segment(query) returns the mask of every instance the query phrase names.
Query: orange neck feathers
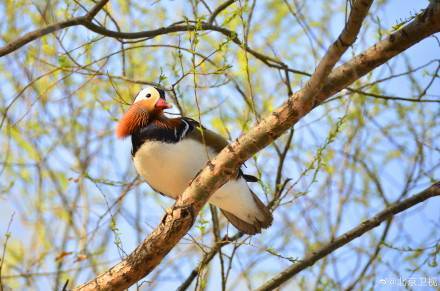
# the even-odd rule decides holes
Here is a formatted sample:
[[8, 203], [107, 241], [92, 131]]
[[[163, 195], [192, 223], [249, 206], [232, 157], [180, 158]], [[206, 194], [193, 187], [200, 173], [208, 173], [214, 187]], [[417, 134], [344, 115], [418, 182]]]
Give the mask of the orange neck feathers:
[[116, 128], [116, 136], [119, 138], [124, 138], [128, 136], [133, 134], [137, 130], [146, 126], [150, 123], [155, 123], [158, 127], [168, 128], [168, 129], [177, 127], [181, 124], [180, 118], [167, 118], [163, 113], [163, 109], [160, 108], [152, 112], [148, 112], [145, 105], [145, 101], [140, 101], [133, 104], [124, 115], [119, 122]]
[[143, 127], [147, 125], [149, 120], [150, 114], [146, 109], [144, 102], [146, 101], [140, 101], [133, 104], [124, 115], [119, 122], [116, 129], [116, 136], [119, 138], [123, 138], [128, 136], [134, 133], [138, 129]]

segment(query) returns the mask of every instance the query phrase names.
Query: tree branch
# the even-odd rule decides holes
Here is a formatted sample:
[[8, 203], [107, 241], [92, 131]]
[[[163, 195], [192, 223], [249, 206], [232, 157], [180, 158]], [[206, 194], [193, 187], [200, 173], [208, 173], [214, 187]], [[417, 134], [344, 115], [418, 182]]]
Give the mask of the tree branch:
[[65, 21], [56, 23], [34, 31], [28, 33], [11, 42], [8, 43], [4, 46], [0, 48], [0, 57], [4, 56], [35, 40], [43, 36], [48, 34], [59, 30], [65, 28], [78, 25], [83, 21], [83, 17], [78, 17]]
[[324, 85], [327, 78], [330, 72], [343, 54], [355, 41], [364, 20], [373, 1], [374, 0], [359, 0], [354, 3], [347, 22], [343, 30], [336, 41], [332, 44], [324, 56], [319, 63], [313, 74], [302, 90], [302, 98], [306, 101], [313, 101], [314, 97]]
[[195, 278], [199, 275], [200, 269], [207, 265], [215, 256], [220, 250], [223, 246], [228, 245], [228, 244], [237, 240], [243, 236], [243, 233], [239, 232], [238, 233], [231, 237], [230, 238], [226, 237], [222, 240], [215, 243], [215, 244], [209, 252], [204, 255], [201, 261], [198, 266], [194, 269], [192, 271], [188, 277], [185, 280], [176, 290], [179, 291], [183, 291], [187, 289], [191, 284]]
[[85, 21], [90, 22], [91, 22], [100, 10], [106, 5], [109, 0], [101, 0], [84, 16]]
[[[118, 39], [134, 39], [151, 38], [170, 33], [192, 31], [196, 30], [205, 31], [214, 31], [223, 34], [263, 63], [271, 67], [286, 70], [293, 73], [310, 76], [308, 73], [292, 69], [282, 62], [269, 56], [265, 55], [254, 50], [248, 46], [243, 44], [237, 36], [237, 33], [228, 29], [205, 22], [200, 23], [200, 28], [193, 24], [181, 24], [181, 22], [165, 27], [146, 31], [132, 32], [113, 31], [101, 26], [97, 25], [92, 22], [93, 18], [105, 4], [109, 0], [105, 0], [97, 4], [94, 8], [84, 16], [73, 18], [69, 20], [52, 24], [43, 28], [30, 32], [24, 35], [0, 48], [0, 58], [43, 36], [57, 31], [66, 28], [74, 26], [81, 25], [96, 33], [101, 35]], [[228, 1], [223, 4], [233, 4]], [[195, 23], [195, 21], [189, 21], [189, 23]], [[218, 9], [222, 7], [222, 4]]]
[[440, 196], [440, 182], [437, 182], [420, 193], [413, 196], [405, 200], [392, 204], [388, 207], [370, 219], [364, 221], [356, 227], [342, 235], [315, 251], [313, 251], [301, 261], [292, 265], [257, 289], [259, 291], [266, 291], [275, 289], [298, 273], [314, 264], [314, 263], [360, 236], [378, 226], [384, 221], [395, 215], [408, 209], [419, 203], [436, 196]]
[[388, 96], [360, 90], [357, 89], [347, 88], [347, 90], [353, 93], [357, 93], [363, 95], [379, 99], [387, 100], [404, 101], [412, 102], [427, 103], [440, 103], [440, 99], [430, 99], [412, 98], [408, 98], [396, 96]]
[[237, 0], [228, 0], [218, 6], [212, 13], [208, 20], [208, 23], [211, 24], [213, 23], [215, 19], [218, 15], [219, 14], [229, 6], [233, 4]]
[[127, 258], [89, 282], [77, 288], [76, 290], [119, 290], [127, 288], [148, 274], [160, 263], [163, 258], [191, 228], [197, 214], [209, 198], [210, 194], [223, 185], [236, 171], [239, 166], [257, 152], [272, 142], [321, 102], [404, 50], [432, 34], [440, 30], [440, 4], [431, 4], [422, 15], [418, 16], [406, 26], [354, 58], [349, 62], [335, 69], [329, 76], [323, 88], [318, 94], [314, 104], [310, 103], [303, 89], [297, 92], [285, 103], [246, 134], [220, 152], [200, 173], [179, 198], [171, 211], [165, 215], [161, 223]]
[[[318, 95], [316, 101], [319, 103], [343, 89], [347, 87], [356, 80], [368, 73], [375, 68], [427, 37], [440, 31], [440, 2], [429, 5], [427, 9], [408, 24], [399, 30], [393, 33], [383, 40], [375, 44], [348, 62], [336, 68], [329, 76], [329, 80]], [[416, 36], [412, 34], [420, 34]]]
[[28, 33], [11, 42], [0, 48], [0, 57], [6, 55], [35, 40], [43, 36], [62, 29], [70, 27], [79, 25], [83, 25], [86, 23], [90, 23], [96, 15], [106, 4], [110, 0], [101, 0], [85, 15], [61, 22], [55, 23], [34, 31]]

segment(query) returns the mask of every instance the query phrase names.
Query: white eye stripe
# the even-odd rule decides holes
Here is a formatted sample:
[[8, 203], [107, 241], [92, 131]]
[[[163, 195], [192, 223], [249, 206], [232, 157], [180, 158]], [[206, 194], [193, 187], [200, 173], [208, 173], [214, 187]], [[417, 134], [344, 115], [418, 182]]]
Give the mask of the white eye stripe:
[[134, 103], [142, 100], [146, 100], [152, 97], [160, 97], [160, 95], [157, 89], [153, 88], [155, 87], [148, 86], [140, 91], [136, 97]]

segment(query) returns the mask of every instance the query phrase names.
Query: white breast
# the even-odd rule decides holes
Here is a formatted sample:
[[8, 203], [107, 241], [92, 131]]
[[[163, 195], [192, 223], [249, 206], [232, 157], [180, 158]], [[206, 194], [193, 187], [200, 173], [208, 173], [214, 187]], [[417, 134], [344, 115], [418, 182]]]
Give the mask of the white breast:
[[164, 194], [173, 198], [177, 198], [188, 185], [190, 181], [197, 173], [201, 169], [205, 166], [208, 159], [207, 152], [211, 158], [215, 156], [213, 150], [205, 147], [201, 144], [191, 139], [185, 139], [177, 143], [166, 143], [155, 141], [146, 141], [138, 150], [134, 158], [134, 164], [139, 174], [144, 177], [147, 182], [156, 190]]
[[[194, 177], [206, 164], [209, 158], [214, 158], [216, 154], [214, 150], [194, 140], [188, 138], [176, 143], [165, 143], [157, 141], [147, 141], [140, 147], [133, 158], [135, 167], [137, 171], [148, 183], [155, 190], [175, 199], [186, 189], [190, 182]], [[253, 223], [261, 214], [244, 179], [241, 178], [237, 180], [231, 180], [216, 191], [210, 199], [209, 202], [227, 211], [248, 222]]]

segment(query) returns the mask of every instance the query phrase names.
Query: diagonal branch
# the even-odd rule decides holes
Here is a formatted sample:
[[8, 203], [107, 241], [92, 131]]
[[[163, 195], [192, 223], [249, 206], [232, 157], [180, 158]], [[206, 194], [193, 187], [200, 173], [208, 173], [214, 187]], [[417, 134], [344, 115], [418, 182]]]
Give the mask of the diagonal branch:
[[335, 69], [329, 76], [323, 88], [318, 93], [312, 105], [310, 101], [310, 96], [306, 96], [307, 90], [303, 89], [295, 93], [288, 101], [244, 135], [221, 151], [195, 179], [179, 198], [171, 211], [167, 213], [158, 227], [125, 259], [97, 277], [76, 289], [77, 290], [119, 290], [127, 288], [148, 274], [160, 263], [163, 258], [191, 228], [196, 216], [211, 194], [228, 180], [242, 163], [277, 138], [320, 103], [372, 70], [413, 45], [436, 32], [440, 31], [440, 4], [432, 3], [424, 12], [399, 31], [395, 32], [385, 39], [379, 42], [347, 63]]
[[364, 20], [373, 1], [374, 0], [359, 0], [354, 3], [347, 22], [343, 30], [336, 41], [330, 46], [325, 55], [319, 63], [313, 74], [302, 90], [302, 98], [307, 101], [313, 101], [314, 97], [324, 85], [330, 72], [348, 48], [350, 46], [354, 43]]
[[104, 7], [107, 3], [110, 0], [101, 0], [84, 16], [85, 21], [90, 22], [94, 19], [94, 17], [98, 14], [100, 10], [104, 8]]
[[311, 266], [319, 260], [372, 229], [380, 225], [384, 221], [399, 213], [404, 211], [428, 199], [436, 196], [440, 196], [440, 182], [438, 182], [423, 191], [409, 198], [393, 204], [386, 208], [370, 219], [364, 221], [356, 227], [345, 233], [317, 250], [312, 252], [302, 260], [294, 264], [267, 282], [257, 289], [259, 291], [264, 291], [273, 290], [303, 270]]

